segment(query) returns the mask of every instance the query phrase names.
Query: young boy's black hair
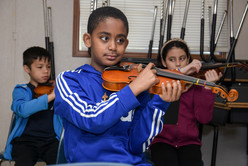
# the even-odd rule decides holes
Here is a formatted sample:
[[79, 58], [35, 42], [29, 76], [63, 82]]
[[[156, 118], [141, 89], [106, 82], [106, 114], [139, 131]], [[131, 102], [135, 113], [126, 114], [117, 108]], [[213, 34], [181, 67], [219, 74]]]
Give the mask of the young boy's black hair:
[[123, 23], [126, 28], [127, 32], [128, 35], [129, 29], [128, 21], [124, 13], [118, 9], [113, 7], [107, 6], [109, 7], [102, 7], [98, 8], [92, 12], [90, 16], [89, 15], [87, 31], [89, 34], [93, 34], [92, 33], [96, 27], [97, 27], [99, 23], [103, 21], [107, 18], [111, 17], [122, 20]]
[[31, 47], [24, 51], [23, 56], [23, 65], [27, 65], [30, 69], [31, 67], [31, 63], [32, 65], [33, 61], [39, 58], [40, 61], [43, 58], [48, 59], [49, 63], [51, 60], [51, 56], [49, 52], [45, 49], [41, 47], [37, 46], [32, 46], [34, 47]]
[[[92, 34], [94, 30], [98, 25], [101, 22], [110, 17], [118, 19], [120, 19], [123, 23], [127, 31], [127, 35], [129, 31], [129, 27], [127, 18], [123, 12], [118, 9], [114, 7], [106, 6], [108, 7], [102, 7], [98, 8], [92, 12], [90, 16], [89, 17], [88, 21], [87, 32], [90, 34]], [[91, 50], [92, 49], [88, 48], [88, 52], [91, 57]]]

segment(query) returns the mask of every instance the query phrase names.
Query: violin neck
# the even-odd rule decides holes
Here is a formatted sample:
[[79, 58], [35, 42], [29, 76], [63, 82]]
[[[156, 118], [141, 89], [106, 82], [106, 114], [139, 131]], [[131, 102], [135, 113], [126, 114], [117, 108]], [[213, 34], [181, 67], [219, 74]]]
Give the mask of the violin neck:
[[166, 77], [170, 78], [184, 81], [190, 83], [198, 85], [208, 86], [212, 87], [216, 87], [216, 84], [215, 83], [204, 80], [189, 76], [181, 74], [178, 74], [174, 72], [170, 71], [162, 71], [158, 69], [157, 70], [157, 75]]
[[219, 63], [213, 64], [203, 63], [201, 69], [202, 70], [213, 69], [221, 67], [229, 68], [230, 67], [235, 67], [241, 64], [238, 62], [234, 62], [232, 63]]

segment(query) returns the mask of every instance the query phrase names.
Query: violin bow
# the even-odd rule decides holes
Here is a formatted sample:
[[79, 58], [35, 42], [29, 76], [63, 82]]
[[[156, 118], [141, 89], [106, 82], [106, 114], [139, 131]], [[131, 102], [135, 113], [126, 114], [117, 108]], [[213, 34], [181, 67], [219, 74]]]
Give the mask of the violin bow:
[[52, 25], [52, 16], [51, 7], [48, 7], [48, 27], [49, 43], [49, 51], [51, 55], [51, 80], [55, 80], [55, 67], [54, 52], [54, 44], [53, 40]]
[[[222, 29], [227, 15], [227, 10], [225, 10], [223, 14], [223, 15], [220, 26], [219, 27], [215, 40], [214, 44], [214, 48], [213, 48], [215, 52], [215, 50], [217, 45], [220, 35]], [[214, 54], [213, 57], [216, 61], [218, 61], [216, 57], [215, 56]]]
[[[233, 28], [233, 1], [231, 0], [229, 1], [229, 5], [230, 15], [229, 13], [230, 19], [229, 17], [230, 23], [230, 47], [231, 47], [235, 39], [234, 37]], [[236, 70], [237, 69], [233, 68], [231, 70], [231, 82], [234, 83], [236, 79]], [[229, 61], [234, 62], [235, 62], [235, 48], [234, 48], [231, 55], [231, 60]]]
[[152, 55], [153, 42], [155, 29], [157, 15], [157, 11], [158, 7], [156, 5], [154, 8], [153, 21], [153, 23], [151, 37], [149, 44], [148, 57], [148, 59], [151, 59]]
[[212, 7], [210, 6], [208, 6], [208, 11], [207, 9], [208, 13], [208, 17], [209, 29], [209, 39], [211, 39], [211, 27], [212, 17], [211, 19], [212, 11]]
[[207, 62], [207, 60], [204, 55], [204, 25], [205, 27], [204, 23], [205, 25], [204, 14], [205, 4], [205, 0], [202, 0], [202, 12], [201, 19], [200, 34], [200, 55], [201, 59], [205, 62]]
[[[223, 14], [219, 28], [217, 32], [217, 33], [214, 43], [214, 49], [213, 47], [214, 51], [214, 53], [219, 39], [222, 28], [223, 28], [227, 13], [226, 9]], [[213, 53], [213, 57], [211, 57], [215, 60], [213, 61], [220, 62], [225, 62], [225, 60], [218, 60], [214, 54]]]
[[231, 47], [228, 54], [227, 61], [228, 63], [230, 61], [231, 57], [231, 56], [233, 53], [235, 47], [237, 43], [238, 38], [242, 27], [243, 25], [243, 23], [246, 17], [248, 9], [248, 2], [247, 2], [243, 15], [239, 26], [238, 30], [234, 39]]
[[168, 14], [167, 29], [167, 40], [168, 42], [171, 38], [171, 34], [172, 20], [173, 5], [173, 0], [169, 0]]
[[212, 21], [211, 33], [210, 46], [210, 56], [208, 61], [210, 61], [214, 59], [213, 54], [214, 56], [214, 48], [215, 36], [216, 24], [217, 16], [217, 12], [218, 0], [215, 0], [213, 12]]
[[184, 14], [183, 23], [182, 24], [180, 37], [183, 41], [184, 40], [186, 25], [186, 24], [188, 12], [190, 1], [191, 0], [187, 0], [186, 2]]
[[47, 0], [43, 0], [43, 7], [44, 21], [45, 37], [45, 45], [46, 49], [51, 55], [51, 78], [49, 79], [54, 80], [55, 80], [55, 73], [54, 56], [54, 46], [52, 34], [52, 18], [51, 7], [47, 7]]
[[98, 1], [96, 0], [91, 0], [90, 11], [93, 12], [96, 8], [97, 10], [97, 5]]
[[160, 57], [160, 54], [161, 48], [163, 44], [164, 40], [165, 28], [166, 24], [166, 20], [168, 12], [168, 8], [169, 4], [168, 6], [169, 1], [165, 0], [162, 0], [161, 7], [161, 13], [160, 28], [160, 37], [158, 49], [158, 57]]
[[218, 42], [221, 32], [222, 29], [227, 15], [227, 11], [225, 10], [223, 15], [222, 18], [221, 23], [218, 29], [218, 31], [214, 42], [213, 49], [212, 47], [213, 51], [212, 49], [213, 54], [210, 55], [210, 59], [211, 57], [214, 62], [225, 62], [225, 60], [218, 59], [215, 55], [214, 53]]
[[48, 51], [49, 49], [49, 41], [48, 26], [48, 19], [47, 4], [47, 0], [43, 0], [43, 8], [44, 22], [45, 36], [45, 46]]
[[[226, 20], [227, 11], [225, 10], [223, 15], [222, 20], [217, 33], [216, 38], [215, 37], [216, 18], [217, 16], [217, 1], [215, 1], [214, 10], [212, 26], [212, 29], [210, 33], [211, 34], [210, 37], [211, 38], [210, 45], [210, 56], [207, 60], [203, 54], [204, 44], [204, 0], [202, 0], [202, 9], [201, 26], [200, 44], [200, 56], [203, 61], [206, 62], [210, 61], [211, 59], [216, 62], [226, 62], [224, 61], [218, 60], [214, 54], [218, 41], [220, 34], [224, 24], [225, 18]], [[210, 9], [209, 7], [209, 15], [210, 13], [211, 7]], [[211, 32], [214, 32], [212, 35]], [[214, 45], [213, 43], [214, 40]], [[209, 20], [211, 20], [210, 18]]]
[[[236, 47], [237, 42], [242, 26], [247, 14], [248, 8], [248, 1], [247, 3], [244, 10], [243, 15], [241, 19], [240, 24], [235, 37], [233, 41], [232, 46], [230, 48], [227, 58], [226, 62], [230, 62], [231, 60], [232, 55], [234, 51], [235, 45]], [[221, 77], [220, 82], [223, 81], [227, 72], [227, 68], [225, 68], [222, 78]]]

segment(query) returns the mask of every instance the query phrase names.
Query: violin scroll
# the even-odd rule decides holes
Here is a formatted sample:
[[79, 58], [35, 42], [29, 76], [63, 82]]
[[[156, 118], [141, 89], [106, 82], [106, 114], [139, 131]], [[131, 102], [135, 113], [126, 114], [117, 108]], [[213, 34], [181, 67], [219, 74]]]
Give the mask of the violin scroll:
[[227, 97], [228, 101], [236, 101], [237, 100], [239, 95], [237, 90], [233, 89], [231, 89], [228, 94], [228, 99]]
[[212, 92], [216, 94], [219, 94], [223, 99], [227, 99], [227, 101], [232, 102], [237, 100], [239, 95], [237, 90], [233, 89], [231, 89], [228, 93], [224, 88], [216, 87], [212, 87]]

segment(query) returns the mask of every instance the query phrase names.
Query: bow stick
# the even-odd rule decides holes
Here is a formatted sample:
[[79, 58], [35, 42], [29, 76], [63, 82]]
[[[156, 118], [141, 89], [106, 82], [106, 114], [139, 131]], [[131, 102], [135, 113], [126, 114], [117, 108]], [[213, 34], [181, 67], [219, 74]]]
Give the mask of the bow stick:
[[[233, 28], [233, 2], [234, 1], [230, 0], [229, 5], [230, 15], [229, 13], [230, 19], [230, 47], [231, 47], [235, 39], [234, 37]], [[237, 69], [233, 68], [231, 70], [231, 82], [234, 83], [236, 79], [236, 70]], [[233, 49], [231, 56], [231, 62], [235, 62], [235, 49]]]
[[48, 14], [47, 9], [47, 0], [43, 0], [43, 7], [44, 21], [45, 36], [45, 46], [48, 51], [49, 49], [49, 41], [48, 26], [48, 16], [47, 12]]
[[213, 12], [212, 21], [211, 33], [210, 46], [210, 56], [209, 61], [213, 60], [214, 49], [215, 35], [216, 26], [217, 12], [218, 0], [215, 0]]
[[47, 10], [48, 12], [48, 27], [49, 43], [49, 49], [48, 49], [51, 55], [51, 68], [52, 66], [51, 73], [51, 79], [54, 80], [55, 80], [55, 68], [54, 53], [54, 44], [53, 40], [52, 25], [52, 16], [51, 7], [46, 8], [49, 10]]
[[158, 49], [158, 55], [156, 56], [160, 57], [160, 54], [161, 48], [163, 44], [164, 40], [165, 28], [166, 24], [166, 20], [168, 12], [168, 3], [170, 3], [166, 0], [162, 0], [161, 7], [161, 13], [160, 28], [160, 37]]
[[202, 12], [201, 19], [200, 34], [200, 55], [201, 59], [205, 62], [207, 62], [207, 60], [204, 55], [204, 25], [205, 27], [204, 23], [205, 25], [204, 15], [205, 1], [206, 0], [202, 0]]
[[223, 60], [217, 59], [217, 58], [214, 54], [218, 41], [220, 34], [224, 24], [225, 18], [226, 20], [227, 11], [225, 10], [223, 15], [221, 23], [216, 36], [213, 48], [213, 53], [211, 57], [213, 61], [218, 62], [225, 62], [225, 60]]
[[154, 8], [153, 23], [151, 37], [149, 44], [148, 57], [148, 59], [151, 59], [152, 53], [153, 42], [155, 29], [157, 14], [157, 6], [154, 7]]
[[180, 38], [184, 40], [185, 32], [187, 18], [189, 6], [190, 0], [187, 0], [186, 3], [184, 15], [183, 22], [181, 30]]
[[172, 16], [173, 4], [173, 0], [169, 0], [169, 6], [168, 15], [167, 30], [167, 40], [168, 42], [171, 38], [171, 32], [172, 20]]
[[[230, 62], [235, 46], [236, 46], [239, 35], [244, 21], [246, 17], [248, 9], [248, 3], [247, 1], [246, 7], [245, 7], [243, 15], [238, 29], [235, 37], [231, 47], [230, 48], [227, 58], [226, 62]], [[224, 71], [222, 78], [221, 77], [220, 82], [223, 81], [227, 72], [228, 68], [227, 67]]]

